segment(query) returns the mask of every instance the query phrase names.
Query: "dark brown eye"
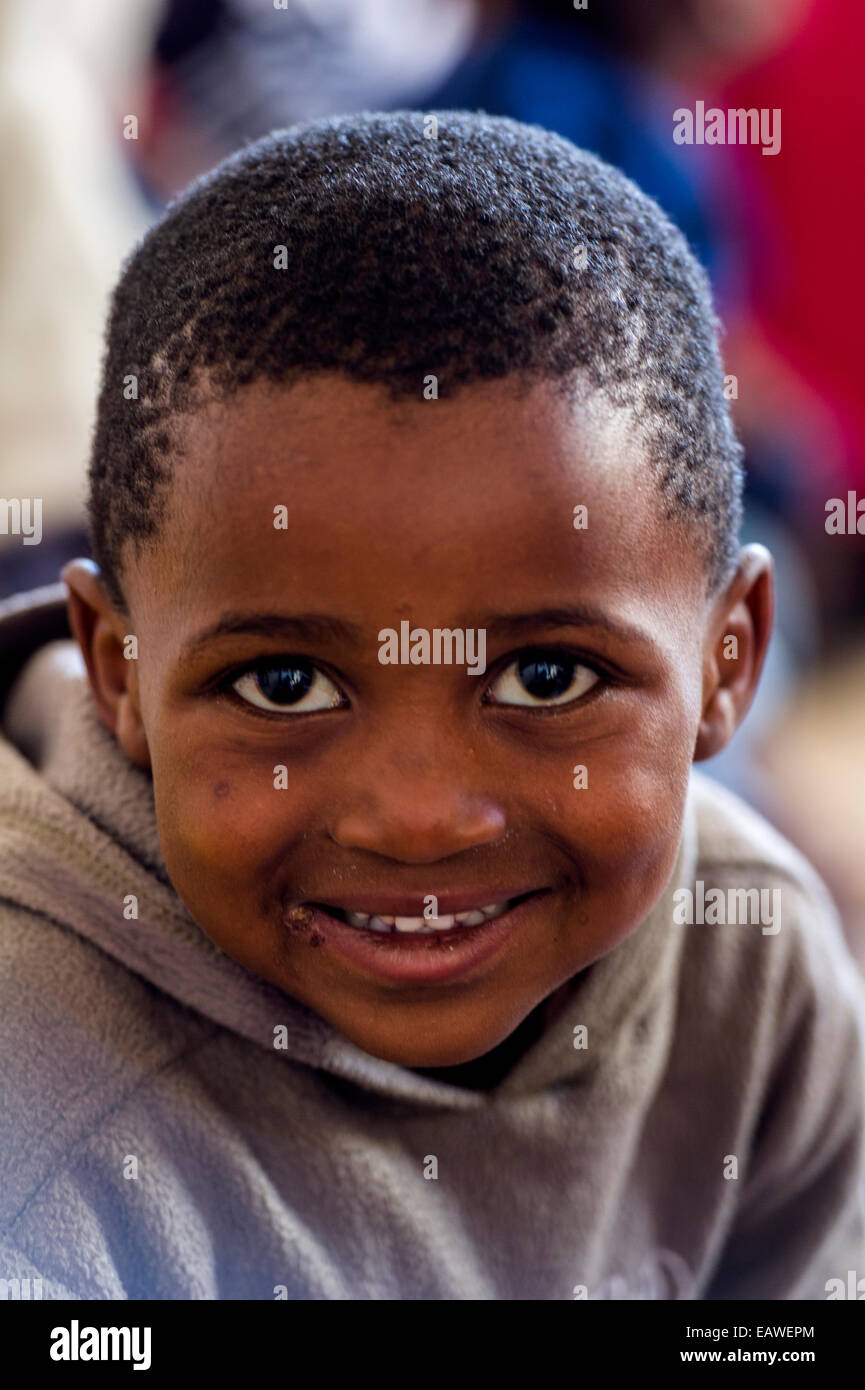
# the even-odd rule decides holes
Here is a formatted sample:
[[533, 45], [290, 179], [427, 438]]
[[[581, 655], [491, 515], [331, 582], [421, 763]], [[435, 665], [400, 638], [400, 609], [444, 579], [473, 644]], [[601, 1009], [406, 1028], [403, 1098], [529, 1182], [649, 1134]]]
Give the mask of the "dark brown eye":
[[596, 684], [599, 679], [597, 672], [565, 653], [528, 653], [510, 664], [490, 687], [490, 693], [498, 703], [526, 707], [561, 704], [577, 700]]
[[260, 664], [246, 672], [233, 682], [232, 687], [238, 695], [252, 705], [275, 712], [306, 713], [343, 706], [344, 697], [332, 680], [306, 659], [293, 658], [289, 660], [282, 659]]

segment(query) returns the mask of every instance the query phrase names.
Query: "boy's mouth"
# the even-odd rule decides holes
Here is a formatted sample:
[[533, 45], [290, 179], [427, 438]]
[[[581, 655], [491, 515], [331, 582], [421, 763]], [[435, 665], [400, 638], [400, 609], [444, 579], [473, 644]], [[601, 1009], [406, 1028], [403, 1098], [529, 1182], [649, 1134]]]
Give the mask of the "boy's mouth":
[[309, 902], [303, 906], [323, 912], [359, 930], [388, 934], [435, 934], [479, 926], [497, 918], [534, 894], [536, 889], [515, 896], [460, 910], [438, 913], [434, 916], [391, 914], [381, 911], [344, 908], [321, 902]]
[[295, 939], [313, 947], [326, 947], [331, 956], [377, 981], [402, 987], [447, 986], [487, 966], [535, 920], [536, 902], [546, 901], [552, 890], [548, 887], [513, 893], [487, 889], [450, 892], [441, 896], [420, 893], [395, 895], [360, 894], [351, 905], [344, 900], [337, 904], [308, 899], [294, 906], [283, 905], [283, 923]]

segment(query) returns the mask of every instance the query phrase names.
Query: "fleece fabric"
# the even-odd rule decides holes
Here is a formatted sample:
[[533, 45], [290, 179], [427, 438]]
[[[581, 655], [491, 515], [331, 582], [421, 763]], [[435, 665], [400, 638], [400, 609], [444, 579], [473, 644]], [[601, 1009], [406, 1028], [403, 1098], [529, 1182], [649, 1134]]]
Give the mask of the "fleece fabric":
[[[572, 981], [565, 1002], [493, 1090], [471, 1090], [368, 1055], [310, 1010], [235, 963], [206, 937], [175, 892], [162, 859], [150, 777], [131, 765], [95, 715], [77, 647], [69, 640], [60, 585], [1, 606], [0, 655], [5, 684], [0, 765], [0, 1273], [12, 1295], [39, 1280], [43, 1299], [301, 1300], [822, 1299], [853, 1270], [865, 1277], [863, 1210], [863, 991], [828, 894], [803, 858], [756, 813], [695, 772], [676, 867], [662, 898], [637, 931]], [[681, 924], [679, 888], [699, 893], [702, 888], [780, 890], [780, 926]], [[123, 915], [131, 894], [139, 916]]]

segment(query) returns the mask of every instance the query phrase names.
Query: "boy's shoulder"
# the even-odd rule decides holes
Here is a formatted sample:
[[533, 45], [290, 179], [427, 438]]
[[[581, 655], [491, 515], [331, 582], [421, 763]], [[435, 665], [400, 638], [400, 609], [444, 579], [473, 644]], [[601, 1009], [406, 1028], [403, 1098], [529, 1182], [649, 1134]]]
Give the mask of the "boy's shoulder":
[[[696, 829], [696, 852], [693, 889], [695, 913], [703, 903], [704, 922], [715, 925], [756, 925], [760, 937], [781, 937], [789, 924], [792, 935], [822, 940], [848, 954], [837, 911], [827, 886], [806, 856], [761, 814], [737, 795], [698, 771], [692, 771], [689, 803]], [[723, 902], [717, 890], [727, 889]], [[713, 888], [716, 892], [710, 905], [709, 895]]]
[[11, 1222], [49, 1175], [117, 1109], [175, 1060], [212, 1035], [214, 1025], [179, 1005], [74, 931], [22, 906], [3, 901], [0, 905], [0, 1226]]
[[747, 870], [754, 869], [776, 874], [802, 886], [807, 891], [815, 890], [825, 895], [826, 890], [814, 868], [802, 853], [760, 813], [736, 794], [697, 769], [691, 769], [690, 799], [696, 815], [698, 831], [698, 860], [700, 866]]
[[692, 772], [690, 803], [696, 831], [696, 853], [692, 884], [675, 894], [677, 920], [684, 925], [683, 986], [696, 989], [709, 1013], [736, 1015], [742, 1025], [760, 1033], [773, 1020], [781, 1032], [812, 1027], [819, 1032], [837, 1030], [839, 1045], [855, 1046], [854, 1035], [865, 1026], [865, 985], [844, 935], [834, 901], [822, 878], [803, 854], [759, 813], [733, 793], [699, 772]]

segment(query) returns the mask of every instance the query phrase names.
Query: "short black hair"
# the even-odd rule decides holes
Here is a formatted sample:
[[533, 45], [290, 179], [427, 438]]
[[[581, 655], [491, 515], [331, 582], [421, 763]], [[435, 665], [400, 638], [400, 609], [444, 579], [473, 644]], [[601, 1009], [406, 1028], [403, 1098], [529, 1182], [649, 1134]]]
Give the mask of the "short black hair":
[[121, 580], [124, 545], [142, 546], [158, 531], [177, 450], [176, 422], [210, 395], [225, 396], [260, 377], [288, 384], [310, 373], [332, 371], [386, 387], [392, 398], [422, 397], [425, 376], [435, 375], [441, 397], [474, 382], [517, 375], [566, 381], [580, 376], [636, 415], [669, 517], [691, 522], [706, 562], [710, 590], [735, 566], [741, 510], [742, 456], [725, 397], [716, 318], [706, 275], [682, 236], [657, 205], [617, 169], [542, 128], [482, 113], [401, 111], [337, 117], [275, 131], [227, 158], [173, 201], [126, 260], [111, 303], [90, 465], [89, 513], [92, 550], [113, 603], [125, 611]]

